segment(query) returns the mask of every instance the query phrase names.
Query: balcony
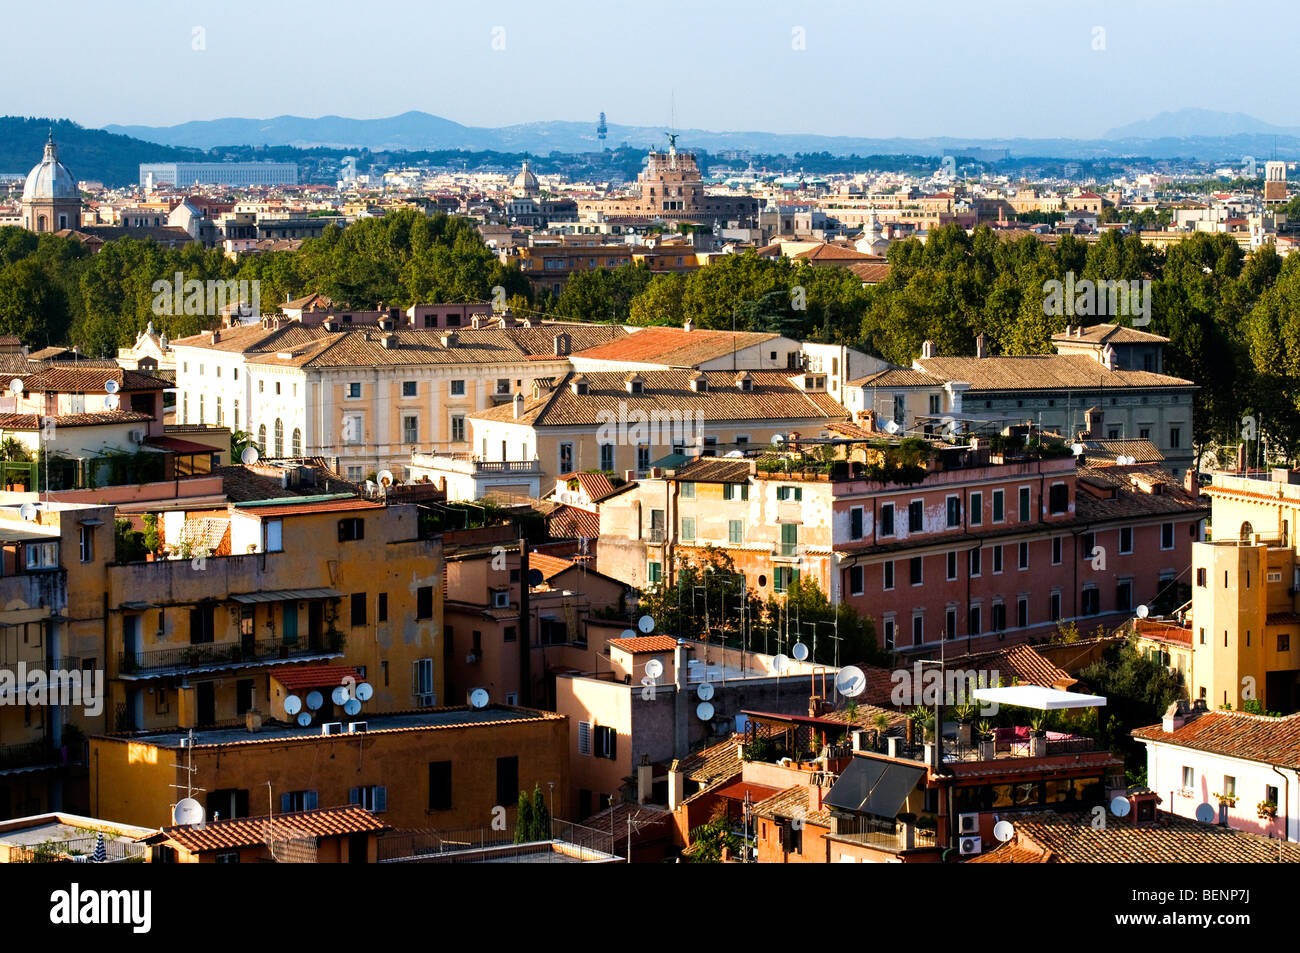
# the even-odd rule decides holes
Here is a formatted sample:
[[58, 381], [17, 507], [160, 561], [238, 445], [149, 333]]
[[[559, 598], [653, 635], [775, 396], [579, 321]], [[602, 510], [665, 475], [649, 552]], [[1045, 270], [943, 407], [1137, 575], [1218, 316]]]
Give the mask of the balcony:
[[[1050, 732], [1043, 738], [1034, 739], [1024, 735], [1000, 735], [994, 740], [983, 743], [962, 744], [946, 736], [943, 743], [943, 762], [948, 763], [972, 762], [1024, 758], [1046, 758], [1085, 753], [1104, 753], [1109, 755], [1109, 751], [1090, 738]], [[860, 750], [886, 754], [892, 757], [927, 764], [931, 763], [930, 744], [908, 744], [901, 738], [887, 738], [877, 745], [868, 745]]]
[[164, 649], [118, 653], [118, 676], [124, 678], [144, 678], [197, 670], [239, 668], [288, 660], [335, 657], [343, 654], [344, 638], [342, 633], [335, 631], [289, 643], [277, 639], [193, 644]]
[[502, 461], [486, 460], [476, 455], [465, 452], [433, 453], [412, 453], [411, 466], [448, 471], [472, 475], [489, 474], [541, 475], [540, 460]]
[[0, 772], [14, 769], [63, 764], [65, 759], [63, 753], [52, 748], [48, 743], [42, 741], [23, 744], [0, 746]]

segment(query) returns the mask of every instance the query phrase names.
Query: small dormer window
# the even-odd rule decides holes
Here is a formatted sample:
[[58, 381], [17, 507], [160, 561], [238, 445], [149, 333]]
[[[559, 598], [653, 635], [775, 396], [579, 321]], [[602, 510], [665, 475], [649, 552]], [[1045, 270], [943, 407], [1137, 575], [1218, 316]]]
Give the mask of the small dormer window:
[[639, 376], [630, 378], [626, 382], [626, 388], [629, 394], [640, 394], [644, 392], [644, 381]]
[[692, 388], [696, 393], [707, 392], [709, 389], [709, 384], [707, 378], [702, 375], [692, 380]]
[[751, 378], [747, 376], [739, 377], [736, 383], [738, 389], [742, 392], [752, 392], [753, 386], [753, 382]]
[[588, 392], [588, 384], [584, 381], [575, 381], [573, 384], [573, 392], [578, 395], [586, 395]]

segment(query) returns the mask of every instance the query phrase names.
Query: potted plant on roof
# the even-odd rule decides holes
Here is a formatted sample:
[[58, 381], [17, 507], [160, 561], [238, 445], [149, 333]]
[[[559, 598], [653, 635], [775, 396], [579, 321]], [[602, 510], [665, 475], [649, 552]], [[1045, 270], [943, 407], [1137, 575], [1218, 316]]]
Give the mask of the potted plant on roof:
[[954, 713], [958, 721], [957, 732], [958, 744], [964, 747], [970, 747], [972, 743], [973, 725], [975, 710], [975, 706], [968, 701], [964, 701], [954, 707]]
[[1030, 721], [1030, 756], [1035, 757], [1042, 757], [1046, 755], [1046, 725], [1048, 721], [1048, 712], [1044, 710], [1035, 714]]
[[979, 740], [979, 756], [981, 760], [994, 760], [996, 756], [996, 744], [993, 724], [987, 720], [981, 720], [976, 727]]
[[874, 746], [876, 750], [881, 750], [884, 745], [884, 739], [891, 725], [891, 720], [889, 715], [883, 711], [879, 711], [873, 716], [872, 723], [875, 730]]

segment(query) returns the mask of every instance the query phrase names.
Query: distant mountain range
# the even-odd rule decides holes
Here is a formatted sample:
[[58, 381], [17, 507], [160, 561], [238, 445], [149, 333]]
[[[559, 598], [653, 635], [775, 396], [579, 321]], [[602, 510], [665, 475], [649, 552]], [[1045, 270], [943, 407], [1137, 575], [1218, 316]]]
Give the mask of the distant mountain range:
[[[1278, 127], [1244, 114], [1185, 109], [1115, 128], [1097, 139], [962, 138], [941, 136], [924, 138], [880, 138], [680, 129], [679, 145], [716, 154], [730, 149], [764, 154], [829, 153], [833, 155], [974, 155], [980, 159], [999, 155], [1087, 159], [1132, 156], [1239, 161], [1242, 156], [1300, 158], [1300, 127]], [[544, 154], [592, 152], [624, 143], [639, 148], [666, 146], [664, 128], [609, 124], [607, 140], [598, 140], [594, 122], [545, 121], [496, 127], [468, 126], [424, 112], [413, 111], [380, 119], [282, 116], [268, 119], [232, 118], [190, 122], [164, 127], [110, 125], [105, 131], [173, 147], [208, 149], [223, 146], [277, 146], [369, 149], [375, 151], [461, 149]]]

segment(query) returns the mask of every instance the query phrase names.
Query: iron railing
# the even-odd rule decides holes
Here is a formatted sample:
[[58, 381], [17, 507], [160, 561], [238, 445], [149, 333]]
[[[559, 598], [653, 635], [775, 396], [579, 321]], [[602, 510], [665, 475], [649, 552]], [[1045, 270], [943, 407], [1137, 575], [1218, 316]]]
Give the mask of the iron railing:
[[338, 631], [288, 642], [277, 639], [250, 641], [232, 641], [192, 644], [173, 648], [134, 652], [121, 652], [118, 657], [118, 674], [142, 674], [172, 669], [181, 669], [219, 665], [239, 665], [277, 659], [290, 659], [305, 656], [343, 653], [344, 635]]
[[23, 744], [0, 746], [0, 770], [23, 767], [30, 767], [45, 764], [58, 764], [63, 762], [64, 756], [61, 751], [57, 751], [45, 742], [33, 742]]

